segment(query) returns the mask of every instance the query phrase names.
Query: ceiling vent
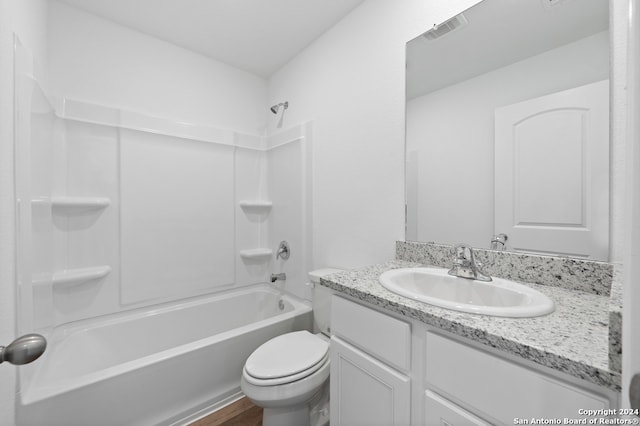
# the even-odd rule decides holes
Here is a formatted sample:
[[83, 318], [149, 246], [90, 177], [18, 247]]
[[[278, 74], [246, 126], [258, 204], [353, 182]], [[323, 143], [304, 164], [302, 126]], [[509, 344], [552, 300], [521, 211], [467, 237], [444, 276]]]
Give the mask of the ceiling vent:
[[430, 40], [434, 40], [452, 32], [453, 31], [462, 27], [466, 25], [468, 22], [465, 16], [462, 13], [458, 15], [439, 25], [434, 25], [434, 27], [423, 34], [426, 39]]
[[548, 9], [552, 8], [568, 1], [569, 0], [541, 0], [544, 7]]

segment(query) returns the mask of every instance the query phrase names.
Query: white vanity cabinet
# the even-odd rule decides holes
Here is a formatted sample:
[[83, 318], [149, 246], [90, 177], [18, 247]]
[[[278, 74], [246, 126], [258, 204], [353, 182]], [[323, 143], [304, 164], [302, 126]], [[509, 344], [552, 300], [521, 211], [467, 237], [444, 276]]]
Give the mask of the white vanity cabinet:
[[330, 422], [332, 426], [402, 426], [410, 424], [411, 382], [407, 373], [410, 368], [410, 353], [411, 331], [410, 324], [338, 297], [334, 296], [332, 301], [331, 369], [330, 391], [331, 397], [331, 417]]
[[548, 424], [570, 424], [565, 419], [583, 419], [582, 411], [618, 408], [620, 395], [613, 391], [452, 334], [413, 319], [405, 319], [394, 313], [387, 314], [382, 308], [371, 308], [334, 294], [332, 303], [331, 376], [331, 426], [394, 425], [455, 426], [533, 424], [532, 419]]

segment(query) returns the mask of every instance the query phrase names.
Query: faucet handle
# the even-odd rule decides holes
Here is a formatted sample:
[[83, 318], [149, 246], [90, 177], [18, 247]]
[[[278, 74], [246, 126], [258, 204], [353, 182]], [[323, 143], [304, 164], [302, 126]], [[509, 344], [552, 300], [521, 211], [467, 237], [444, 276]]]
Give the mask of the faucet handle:
[[506, 249], [506, 242], [508, 239], [508, 235], [507, 235], [503, 233], [499, 233], [501, 234], [494, 235], [492, 239], [491, 240], [490, 248], [493, 250], [501, 250], [501, 251]]
[[454, 254], [455, 254], [453, 266], [448, 272], [449, 275], [483, 281], [490, 281], [493, 279], [488, 275], [482, 271], [482, 264], [476, 261], [473, 249], [470, 245], [463, 243], [459, 243], [454, 246]]
[[291, 253], [289, 245], [286, 241], [281, 241], [278, 248], [276, 256], [276, 258], [281, 258], [285, 260], [289, 259]]
[[474, 259], [473, 251], [471, 247], [467, 244], [463, 243], [459, 243], [454, 246], [454, 262], [458, 264], [466, 264], [473, 263]]

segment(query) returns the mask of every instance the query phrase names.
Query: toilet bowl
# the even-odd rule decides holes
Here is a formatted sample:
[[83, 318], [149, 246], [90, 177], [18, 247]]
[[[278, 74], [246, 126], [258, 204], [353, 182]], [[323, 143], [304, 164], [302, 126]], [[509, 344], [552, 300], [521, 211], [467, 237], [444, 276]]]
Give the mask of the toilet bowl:
[[278, 336], [268, 341], [253, 352], [246, 362], [241, 380], [241, 388], [245, 395], [255, 404], [264, 408], [263, 415], [263, 426], [295, 426], [310, 425], [309, 403], [323, 388], [329, 377], [329, 342], [325, 336], [312, 334], [307, 331], [299, 331]]
[[330, 306], [327, 302], [330, 297], [330, 291], [317, 287], [320, 277], [339, 271], [334, 269], [324, 269], [310, 272], [315, 322], [320, 333], [313, 334], [305, 330], [283, 334], [268, 341], [255, 350], [245, 362], [241, 379], [241, 390], [255, 404], [263, 408], [263, 426], [320, 426], [328, 423], [328, 383], [330, 367], [329, 356], [329, 326], [328, 322]]

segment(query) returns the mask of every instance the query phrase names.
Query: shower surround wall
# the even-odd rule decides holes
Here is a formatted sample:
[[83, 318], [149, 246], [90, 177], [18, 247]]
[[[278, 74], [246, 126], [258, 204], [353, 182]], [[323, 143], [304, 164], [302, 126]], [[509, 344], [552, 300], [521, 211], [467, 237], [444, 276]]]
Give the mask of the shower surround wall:
[[[26, 123], [33, 143], [20, 152], [22, 170], [28, 171], [18, 181], [22, 200], [31, 199], [31, 219], [23, 214], [20, 237], [24, 243], [22, 277], [32, 274], [31, 291], [22, 291], [23, 299], [24, 329], [43, 329], [73, 321], [250, 284], [268, 281], [269, 273], [276, 270], [288, 273], [287, 290], [303, 295], [300, 281], [306, 268], [304, 228], [307, 223], [305, 160], [309, 126], [297, 126], [275, 137], [264, 138], [206, 126], [191, 125], [77, 101], [65, 100], [56, 116], [36, 82], [27, 78], [31, 109], [30, 123]], [[276, 263], [273, 253], [279, 239], [288, 239], [294, 253], [287, 262]], [[52, 128], [53, 138], [44, 137]]]

